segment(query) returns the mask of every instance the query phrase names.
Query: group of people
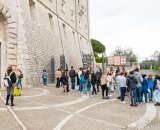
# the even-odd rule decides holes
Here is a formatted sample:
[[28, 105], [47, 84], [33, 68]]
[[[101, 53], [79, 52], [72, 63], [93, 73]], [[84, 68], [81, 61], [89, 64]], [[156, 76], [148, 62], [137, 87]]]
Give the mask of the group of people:
[[116, 72], [115, 77], [117, 93], [118, 97], [117, 99], [121, 99], [121, 103], [125, 103], [124, 99], [127, 92], [129, 93], [131, 102], [130, 106], [134, 106], [135, 107], [144, 102], [144, 103], [153, 102], [153, 98], [156, 103], [154, 104], [156, 105], [160, 105], [160, 78], [157, 74], [154, 79], [152, 76], [152, 75], [141, 74], [139, 71], [139, 68], [137, 68], [127, 73], [123, 71], [120, 72], [119, 70], [117, 71]]
[[9, 105], [9, 98], [11, 101], [11, 106], [14, 106], [13, 99], [14, 101], [14, 90], [15, 86], [19, 86], [21, 89], [22, 91], [22, 82], [23, 74], [21, 70], [19, 69], [14, 69], [13, 66], [9, 66], [7, 69], [7, 71], [6, 71], [4, 79], [5, 83], [4, 85], [5, 85], [7, 89], [6, 104], [7, 105]]
[[[56, 86], [59, 87], [61, 83], [62, 84], [64, 89], [63, 93], [64, 91], [66, 93], [70, 91], [69, 88], [69, 77], [71, 80], [71, 91], [75, 91], [75, 80], [77, 76], [77, 82], [79, 86], [78, 91], [83, 93], [83, 95], [89, 95], [90, 90], [91, 92], [91, 97], [96, 96], [100, 89], [99, 88], [101, 85], [102, 99], [109, 99], [111, 95], [110, 93], [111, 89], [116, 89], [118, 97], [116, 98], [121, 100], [121, 103], [125, 103], [125, 96], [128, 94], [130, 97], [131, 102], [130, 106], [134, 106], [135, 107], [144, 102], [144, 103], [153, 102], [153, 100], [156, 102], [155, 105], [160, 105], [160, 78], [157, 74], [153, 79], [152, 75], [148, 75], [142, 74], [139, 72], [139, 68], [137, 68], [127, 73], [124, 68], [121, 72], [118, 68], [115, 73], [115, 74], [111, 71], [102, 74], [102, 72], [99, 66], [96, 66], [96, 71], [94, 72], [89, 66], [87, 69], [81, 68], [80, 67], [78, 71], [76, 71], [74, 69], [72, 65], [70, 72], [64, 71], [62, 72], [59, 68], [56, 73], [57, 82]], [[115, 81], [115, 86], [114, 84]]]

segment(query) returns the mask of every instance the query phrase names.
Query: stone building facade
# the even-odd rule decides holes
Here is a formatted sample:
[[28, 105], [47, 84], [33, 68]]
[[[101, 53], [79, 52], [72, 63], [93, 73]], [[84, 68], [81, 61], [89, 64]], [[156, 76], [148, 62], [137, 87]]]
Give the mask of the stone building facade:
[[3, 80], [4, 74], [8, 65], [12, 65], [18, 68], [22, 71], [24, 75], [23, 84], [28, 85], [39, 85], [43, 69], [47, 70], [49, 74], [49, 82], [52, 83], [54, 79], [54, 74], [57, 69], [64, 66], [69, 66], [67, 67], [74, 66], [76, 70], [77, 68], [83, 66], [83, 55], [89, 55], [93, 54], [92, 48], [90, 42], [89, 33], [88, 0], [0, 0], [0, 74], [1, 84], [3, 87]]

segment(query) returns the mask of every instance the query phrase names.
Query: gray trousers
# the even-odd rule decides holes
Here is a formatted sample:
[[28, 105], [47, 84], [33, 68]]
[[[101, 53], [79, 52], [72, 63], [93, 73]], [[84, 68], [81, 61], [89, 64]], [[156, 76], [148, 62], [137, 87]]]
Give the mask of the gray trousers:
[[12, 84], [12, 87], [7, 87], [7, 95], [13, 95], [15, 84]]

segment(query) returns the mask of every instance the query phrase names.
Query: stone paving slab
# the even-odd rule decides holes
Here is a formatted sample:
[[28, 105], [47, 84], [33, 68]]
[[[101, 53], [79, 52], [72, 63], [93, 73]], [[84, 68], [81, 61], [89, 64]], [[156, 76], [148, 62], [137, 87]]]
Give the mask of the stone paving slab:
[[[126, 104], [120, 104], [120, 100], [116, 99], [117, 100], [112, 100], [112, 99], [117, 97], [115, 92], [110, 94], [113, 95], [110, 102], [106, 102], [95, 106], [93, 105], [105, 101], [110, 101], [105, 99], [101, 99], [101, 92], [95, 97], [91, 98], [87, 98], [83, 101], [64, 106], [58, 106], [57, 104], [61, 104], [69, 103], [80, 99], [80, 96], [77, 90], [66, 95], [62, 94], [63, 88], [49, 87], [46, 88], [40, 87], [37, 89], [34, 88], [30, 89], [24, 89], [23, 92], [25, 96], [32, 96], [28, 98], [15, 98], [15, 108], [25, 108], [29, 107], [32, 109], [24, 109], [26, 110], [18, 109], [13, 109], [19, 118], [27, 128], [27, 130], [52, 130], [63, 120], [69, 115], [73, 114], [74, 115], [71, 119], [66, 122], [62, 128], [62, 130], [119, 130], [122, 128], [117, 126], [123, 126], [125, 127], [130, 124], [141, 118], [144, 114], [146, 110], [146, 105], [142, 104], [135, 108], [129, 106], [130, 102], [129, 97], [125, 97]], [[5, 130], [14, 130], [14, 129], [18, 130], [22, 129], [15, 121], [13, 117], [8, 112], [5, 105], [0, 98], [0, 106], [2, 111], [0, 111], [0, 126]], [[159, 130], [160, 126], [159, 125], [160, 120], [159, 119], [160, 107], [156, 107], [157, 113], [156, 118], [147, 126], [142, 129], [147, 130]], [[7, 120], [14, 120], [15, 123], [11, 123], [6, 128], [5, 125], [9, 122], [5, 121], [3, 125], [3, 118], [1, 118], [7, 116]], [[41, 95], [45, 90], [50, 91], [43, 96], [31, 97], [38, 94]], [[46, 107], [49, 105], [55, 105], [55, 103], [58, 107]], [[2, 91], [4, 98], [7, 92]], [[83, 109], [92, 105], [94, 106], [89, 108], [87, 109]], [[84, 110], [83, 111], [76, 114], [76, 112], [80, 110]], [[40, 107], [40, 109], [36, 108]]]
[[121, 128], [112, 126], [104, 123], [102, 123], [92, 120], [81, 117], [76, 117], [78, 116], [74, 117], [65, 124], [62, 128], [62, 130], [121, 130]]
[[[95, 103], [98, 103], [100, 101], [98, 100], [89, 100], [89, 99], [85, 101], [84, 102], [73, 105], [69, 106], [61, 107], [60, 108], [67, 111], [74, 112], [87, 106], [91, 105]], [[104, 101], [103, 99], [102, 101]]]
[[2, 111], [4, 112], [0, 112], [0, 130], [22, 130], [22, 129], [18, 123], [17, 123], [13, 117], [10, 112], [6, 111]]
[[42, 109], [44, 110], [28, 111], [16, 111], [16, 113], [20, 119], [27, 128], [29, 130], [53, 130], [54, 127], [64, 118], [68, 115], [68, 113], [53, 109]]
[[58, 97], [44, 96], [38, 98], [37, 97], [33, 98], [35, 97], [28, 99], [34, 102], [41, 103], [41, 104], [50, 105], [58, 104], [66, 102], [69, 102], [77, 99], [72, 98], [74, 99], [71, 98], [59, 97]]
[[144, 115], [146, 108], [146, 106], [144, 105], [139, 106], [138, 108], [128, 106], [130, 105], [128, 104], [121, 104], [117, 101], [118, 102], [114, 101], [116, 102], [110, 102], [95, 106], [81, 113], [80, 114], [85, 116], [108, 122], [119, 125], [127, 127], [126, 126], [129, 124], [137, 120]]
[[0, 97], [0, 108], [6, 108], [6, 107], [2, 99]]
[[160, 128], [160, 106], [156, 106], [156, 110], [157, 114], [156, 112], [156, 118], [148, 125], [144, 128], [142, 129], [145, 130], [159, 130]]

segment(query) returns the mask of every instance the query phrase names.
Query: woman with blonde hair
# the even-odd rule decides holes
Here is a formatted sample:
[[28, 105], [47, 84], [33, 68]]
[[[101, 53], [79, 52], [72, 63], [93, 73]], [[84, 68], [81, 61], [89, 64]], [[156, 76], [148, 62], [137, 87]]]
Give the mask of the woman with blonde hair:
[[14, 106], [13, 99], [14, 101], [14, 94], [13, 96], [14, 89], [16, 82], [16, 75], [14, 71], [13, 73], [12, 66], [9, 66], [7, 69], [6, 73], [5, 74], [5, 79], [7, 79], [8, 83], [7, 87], [6, 85], [7, 89], [6, 104], [7, 105], [9, 105], [8, 100], [9, 102], [10, 95], [11, 97], [11, 106]]

